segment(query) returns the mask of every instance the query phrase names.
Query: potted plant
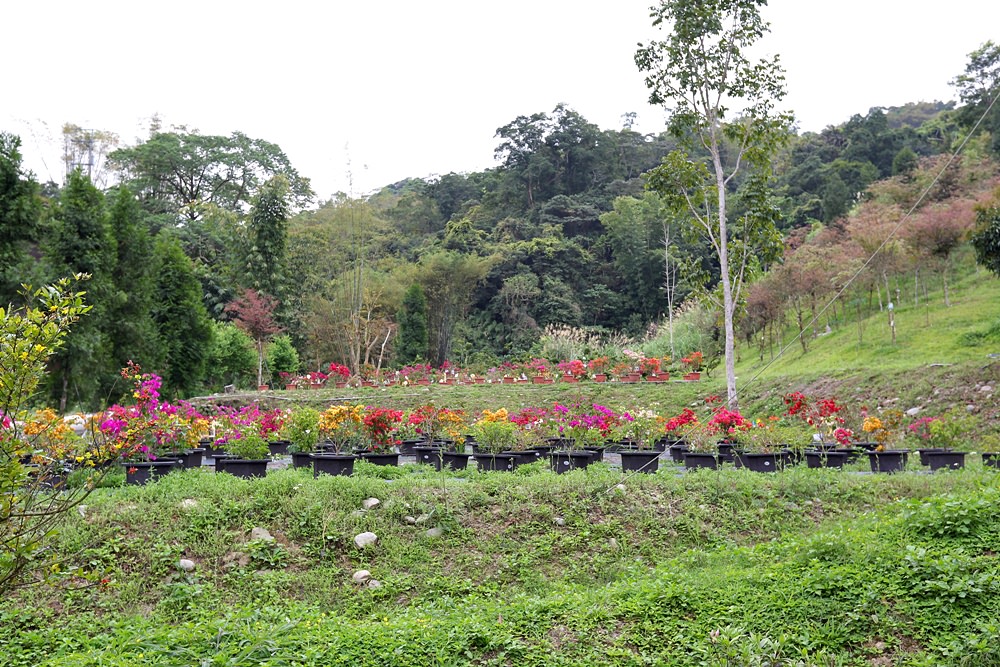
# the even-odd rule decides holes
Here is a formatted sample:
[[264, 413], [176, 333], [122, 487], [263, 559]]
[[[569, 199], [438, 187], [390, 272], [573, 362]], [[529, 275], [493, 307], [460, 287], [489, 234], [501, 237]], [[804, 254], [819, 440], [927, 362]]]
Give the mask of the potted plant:
[[736, 440], [743, 446], [743, 450], [738, 456], [738, 460], [742, 466], [756, 472], [776, 472], [792, 462], [789, 449], [791, 437], [790, 429], [779, 424], [777, 416], [765, 420], [751, 421], [747, 428], [735, 432]]
[[903, 412], [893, 409], [884, 411], [881, 416], [865, 415], [863, 420], [862, 429], [875, 443], [874, 448], [868, 452], [872, 472], [881, 472], [890, 473], [899, 471], [904, 468], [907, 461], [909, 450], [903, 449], [894, 449], [902, 437], [901, 428], [903, 417]]
[[929, 442], [936, 451], [930, 451], [926, 453], [927, 464], [932, 470], [945, 469], [955, 469], [964, 467], [969, 434], [975, 431], [977, 421], [975, 417], [957, 409], [953, 409], [940, 417], [933, 420], [929, 423]]
[[700, 373], [703, 362], [703, 353], [700, 351], [694, 351], [687, 356], [682, 358], [682, 362], [686, 368], [686, 372], [682, 378], [687, 381], [696, 381], [700, 379]]
[[402, 411], [379, 407], [366, 407], [361, 426], [367, 446], [367, 451], [360, 456], [364, 459], [378, 465], [398, 465], [399, 454], [393, 449], [399, 442], [395, 430], [396, 426], [401, 422], [403, 415]]
[[580, 376], [584, 375], [586, 371], [586, 367], [582, 361], [577, 358], [572, 360], [562, 361], [556, 366], [561, 374], [561, 378], [562, 382], [575, 383], [579, 382]]
[[347, 382], [351, 375], [351, 371], [347, 366], [333, 362], [329, 364], [328, 370], [329, 372], [328, 377], [333, 378], [336, 388], [343, 388], [347, 386]]
[[134, 386], [135, 404], [129, 406], [113, 405], [98, 417], [99, 429], [106, 440], [109, 453], [113, 456], [121, 458], [128, 484], [143, 484], [159, 475], [164, 474], [179, 464], [179, 460], [165, 457], [165, 453], [177, 448], [176, 441], [188, 435], [188, 425], [177, 415], [178, 407], [160, 399], [161, 378], [155, 374], [143, 373], [137, 364], [131, 362], [119, 373]]
[[355, 457], [354, 449], [363, 445], [362, 424], [365, 409], [363, 405], [340, 404], [329, 407], [320, 414], [318, 426], [321, 438], [321, 443], [311, 457], [315, 477], [320, 474], [347, 475], [352, 474]]
[[654, 448], [655, 443], [664, 435], [665, 420], [649, 408], [629, 412], [625, 411], [618, 416], [619, 422], [618, 437], [634, 444], [634, 449], [623, 448], [618, 451], [621, 459], [622, 470], [626, 472], [639, 472], [650, 473], [658, 471], [659, 457], [660, 451]]
[[511, 421], [505, 407], [495, 411], [484, 410], [478, 419], [472, 426], [471, 430], [479, 451], [474, 456], [480, 471], [510, 471], [514, 469], [517, 456], [513, 452], [518, 445], [517, 434], [517, 425]]
[[587, 367], [591, 375], [592, 379], [596, 382], [605, 382], [608, 378], [606, 371], [609, 366], [609, 358], [606, 356], [599, 356], [591, 360], [587, 363]]
[[238, 477], [253, 478], [265, 476], [268, 462], [269, 449], [267, 440], [251, 428], [242, 433], [238, 433], [226, 439], [225, 446], [230, 458], [225, 461], [224, 471]]
[[293, 467], [298, 468], [310, 466], [310, 456], [315, 452], [320, 436], [319, 424], [320, 414], [318, 410], [310, 407], [301, 407], [293, 410], [286, 419], [280, 434], [289, 442], [288, 451], [291, 455]]
[[536, 358], [525, 364], [525, 374], [530, 377], [533, 384], [548, 384], [552, 383], [552, 379], [549, 374], [549, 361], [542, 359]]
[[685, 427], [693, 423], [697, 423], [697, 417], [693, 410], [689, 408], [684, 408], [682, 412], [675, 416], [666, 420], [663, 428], [666, 440], [670, 443], [667, 448], [670, 453], [672, 460], [676, 463], [684, 463], [684, 452], [688, 451], [688, 446], [684, 438]]
[[676, 430], [684, 440], [686, 447], [682, 454], [685, 468], [689, 470], [696, 469], [717, 469], [719, 464], [718, 443], [720, 435], [717, 427], [708, 423], [701, 423], [697, 419], [686, 422]]

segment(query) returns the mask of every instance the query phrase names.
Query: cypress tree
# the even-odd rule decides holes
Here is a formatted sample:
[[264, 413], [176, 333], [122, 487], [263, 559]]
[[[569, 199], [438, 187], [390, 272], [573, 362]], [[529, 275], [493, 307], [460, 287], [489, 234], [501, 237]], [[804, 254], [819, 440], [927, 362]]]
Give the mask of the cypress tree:
[[397, 317], [399, 328], [399, 332], [397, 340], [397, 351], [399, 364], [408, 364], [420, 360], [427, 360], [429, 356], [429, 348], [427, 302], [423, 289], [419, 284], [414, 283], [406, 291]]

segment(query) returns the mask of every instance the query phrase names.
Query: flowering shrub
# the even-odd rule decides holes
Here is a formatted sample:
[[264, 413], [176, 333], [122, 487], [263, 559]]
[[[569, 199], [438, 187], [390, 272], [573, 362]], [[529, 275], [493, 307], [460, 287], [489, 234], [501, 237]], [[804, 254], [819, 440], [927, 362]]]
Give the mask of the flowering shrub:
[[530, 376], [532, 375], [543, 376], [547, 374], [549, 369], [549, 362], [543, 359], [536, 358], [524, 364], [525, 373]]
[[519, 443], [517, 437], [518, 426], [511, 421], [506, 408], [501, 408], [495, 411], [484, 410], [478, 420], [473, 424], [472, 431], [478, 445], [487, 451], [493, 453], [517, 449]]
[[609, 360], [607, 356], [599, 356], [601, 357], [596, 357], [588, 362], [587, 366], [589, 371], [595, 374], [604, 374], [609, 364]]
[[353, 405], [343, 404], [329, 407], [319, 415], [318, 426], [320, 436], [332, 443], [336, 452], [341, 452], [356, 446], [361, 447], [364, 443], [362, 424], [366, 408], [362, 405]]
[[329, 369], [329, 376], [335, 376], [339, 378], [343, 381], [350, 377], [351, 373], [350, 369], [346, 365], [338, 364], [334, 362], [329, 364], [328, 371]]
[[402, 419], [403, 415], [402, 411], [378, 407], [367, 407], [362, 422], [363, 431], [369, 442], [369, 450], [373, 452], [390, 451], [392, 447], [400, 442], [395, 433], [395, 428]]
[[737, 411], [732, 411], [725, 407], [720, 407], [715, 410], [708, 423], [710, 426], [715, 428], [717, 432], [728, 437], [732, 436], [738, 438], [742, 432], [751, 428], [752, 423], [744, 417]]
[[[428, 404], [411, 411], [405, 420], [400, 420], [406, 427], [414, 427], [416, 434], [430, 441], [440, 440], [446, 438], [459, 442], [465, 441], [463, 431], [466, 423], [464, 411], [441, 408]], [[409, 435], [409, 428], [398, 435]]]
[[695, 412], [689, 408], [685, 408], [680, 414], [667, 420], [664, 426], [664, 432], [675, 432], [690, 424], [697, 424], [698, 420]]
[[560, 362], [557, 367], [563, 374], [568, 375], [579, 376], [584, 374], [586, 370], [586, 367], [582, 361], [577, 359], [566, 361]]
[[785, 416], [798, 418], [811, 427], [825, 440], [834, 440], [842, 444], [848, 444], [853, 433], [850, 429], [844, 428], [845, 418], [840, 414], [843, 409], [834, 398], [822, 398], [812, 402], [802, 392], [792, 392], [784, 396], [784, 402], [786, 406]]
[[681, 361], [688, 368], [690, 372], [699, 372], [703, 363], [703, 353], [700, 351], [695, 351], [685, 357], [682, 357]]
[[654, 357], [650, 358], [641, 358], [639, 364], [640, 371], [643, 376], [648, 376], [654, 374], [659, 373], [661, 368], [661, 360], [657, 358]]
[[138, 365], [131, 362], [120, 372], [122, 376], [134, 385], [133, 397], [136, 402], [130, 406], [113, 405], [99, 417], [99, 430], [107, 438], [107, 448], [112, 455], [129, 460], [153, 460], [167, 452], [196, 446], [200, 437], [206, 432], [207, 421], [189, 404], [183, 402], [176, 406], [160, 400], [161, 378], [155, 374], [143, 373]]
[[901, 436], [900, 429], [904, 414], [898, 410], [886, 410], [881, 417], [870, 415], [866, 415], [863, 420], [862, 430], [877, 443], [876, 451], [883, 451], [897, 442]]

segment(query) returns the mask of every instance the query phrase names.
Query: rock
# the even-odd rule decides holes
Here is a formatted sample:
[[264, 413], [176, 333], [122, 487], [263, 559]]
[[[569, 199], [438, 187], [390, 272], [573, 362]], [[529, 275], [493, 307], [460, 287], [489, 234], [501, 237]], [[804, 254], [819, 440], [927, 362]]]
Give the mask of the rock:
[[992, 386], [988, 385], [982, 385], [984, 386], [980, 387], [979, 391], [985, 393], [991, 392], [993, 391]]
[[364, 532], [354, 536], [354, 542], [359, 549], [374, 545], [379, 540], [376, 534], [372, 532]]
[[427, 530], [424, 534], [429, 538], [437, 538], [442, 536], [444, 532], [442, 528], [438, 527], [434, 527]]
[[416, 518], [408, 515], [404, 517], [404, 522], [409, 525], [416, 525]]
[[261, 540], [270, 542], [274, 540], [273, 536], [269, 532], [268, 530], [262, 527], [254, 527], [251, 532], [251, 540]]
[[627, 493], [627, 487], [623, 484], [620, 483], [614, 487], [617, 494], [624, 495]]
[[608, 546], [612, 549], [617, 549], [619, 545], [618, 544], [617, 540], [614, 538], [610, 538], [608, 541]]
[[367, 588], [372, 589], [379, 589], [382, 585], [380, 581], [373, 579], [369, 579], [366, 583]]
[[88, 507], [87, 505], [78, 505], [77, 509], [81, 517], [86, 518], [86, 514]]
[[198, 502], [193, 499], [188, 498], [182, 500], [178, 505], [179, 509], [186, 510], [192, 509], [198, 506]]
[[427, 522], [431, 518], [430, 514], [420, 514], [415, 520], [415, 524], [419, 525]]
[[973, 404], [968, 404], [966, 407], [967, 412], [971, 414], [976, 412], [976, 406]]
[[362, 503], [362, 507], [366, 510], [371, 510], [379, 506], [382, 503], [379, 499], [372, 497], [365, 499]]
[[553, 523], [557, 526], [558, 526], [562, 527], [566, 525], [566, 522], [564, 518], [558, 516], [553, 519]]
[[361, 585], [366, 583], [371, 579], [371, 575], [370, 571], [366, 570], [359, 570], [352, 575], [352, 579], [355, 584]]
[[908, 416], [913, 417], [920, 413], [921, 409], [920, 407], [916, 407], [906, 410], [905, 414]]
[[179, 569], [185, 572], [192, 572], [196, 566], [195, 562], [189, 559], [180, 559], [177, 565]]

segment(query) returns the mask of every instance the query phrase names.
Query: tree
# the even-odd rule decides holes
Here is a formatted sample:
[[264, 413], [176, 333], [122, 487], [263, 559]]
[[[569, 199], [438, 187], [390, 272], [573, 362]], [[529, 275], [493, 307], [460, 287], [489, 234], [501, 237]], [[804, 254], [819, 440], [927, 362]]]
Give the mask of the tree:
[[61, 275], [85, 274], [89, 276], [88, 291], [94, 307], [93, 316], [80, 323], [68, 337], [62, 349], [54, 355], [50, 371], [52, 394], [58, 401], [59, 411], [65, 413], [70, 397], [83, 406], [94, 407], [103, 397], [99, 391], [111, 385], [114, 379], [109, 313], [112, 290], [110, 277], [116, 255], [116, 247], [110, 234], [103, 196], [84, 174], [78, 170], [72, 172], [60, 196], [45, 245], [46, 258], [54, 273]]
[[122, 186], [114, 193], [109, 218], [110, 235], [115, 241], [116, 254], [110, 276], [111, 288], [107, 306], [109, 339], [114, 368], [124, 368], [129, 360], [137, 360], [150, 367], [159, 367], [162, 362], [157, 328], [152, 315], [156, 290], [153, 272], [153, 241], [135, 197], [127, 187]]
[[966, 104], [959, 112], [960, 122], [972, 129], [983, 114], [987, 114], [982, 125], [992, 133], [992, 150], [995, 155], [1000, 155], [1000, 103], [996, 102], [1000, 94], [1000, 46], [992, 41], [987, 41], [969, 55], [969, 60], [964, 73], [952, 80], [951, 85], [958, 89], [960, 100]]
[[[732, 410], [738, 407], [735, 372], [734, 321], [747, 259], [753, 245], [748, 238], [742, 246], [744, 256], [732, 258], [726, 190], [744, 167], [757, 177], [750, 180], [757, 192], [750, 200], [765, 201], [759, 192], [766, 184], [773, 155], [788, 135], [792, 116], [774, 111], [774, 103], [784, 98], [784, 76], [777, 57], [751, 62], [745, 54], [769, 29], [758, 11], [764, 0], [662, 0], [652, 13], [654, 26], [670, 25], [671, 33], [668, 39], [641, 46], [634, 57], [639, 70], [645, 73], [651, 104], [670, 105], [669, 129], [681, 143], [682, 149], [674, 151], [651, 173], [648, 185], [677, 209], [686, 209], [698, 229], [711, 245], [719, 262], [725, 337], [725, 356], [728, 404]], [[767, 236], [770, 213], [750, 211], [745, 217], [757, 233]], [[707, 155], [707, 162], [690, 154], [696, 150]], [[729, 115], [734, 104], [741, 106], [730, 120]]]
[[136, 146], [118, 149], [109, 154], [108, 161], [119, 170], [122, 180], [135, 190], [150, 212], [176, 215], [189, 221], [200, 219], [202, 205], [212, 204], [234, 212], [243, 212], [265, 182], [279, 173], [287, 178], [292, 204], [299, 206], [309, 203], [313, 196], [308, 179], [300, 176], [278, 145], [263, 140], [251, 138], [238, 131], [228, 136], [203, 135], [181, 129], [175, 132], [154, 132], [148, 140]]
[[0, 305], [6, 305], [16, 298], [18, 285], [24, 281], [24, 274], [17, 268], [28, 257], [26, 245], [36, 234], [41, 208], [37, 185], [30, 173], [24, 171], [21, 164], [20, 139], [16, 135], [0, 132]]
[[985, 203], [976, 207], [976, 226], [971, 238], [971, 242], [976, 254], [976, 262], [1000, 278], [1000, 191], [998, 191], [991, 202]]
[[253, 200], [253, 206], [247, 227], [245, 275], [250, 288], [272, 295], [281, 295], [284, 291], [284, 268], [287, 243], [288, 207], [286, 199], [288, 194], [288, 180], [282, 175], [278, 175], [267, 181]]
[[166, 230], [157, 236], [154, 246], [153, 270], [156, 281], [156, 290], [152, 314], [157, 327], [163, 357], [163, 370], [160, 374], [163, 380], [164, 393], [175, 395], [190, 394], [200, 385], [209, 355], [213, 332], [211, 322], [203, 302], [200, 286], [191, 261], [184, 253], [177, 239]]
[[283, 373], [293, 375], [298, 373], [300, 369], [300, 359], [289, 335], [282, 335], [274, 338], [267, 346], [266, 355], [271, 382], [278, 383]]
[[230, 322], [212, 322], [213, 334], [207, 362], [206, 382], [210, 387], [217, 388], [229, 384], [239, 387], [246, 386], [245, 380], [250, 380], [256, 371], [256, 359], [254, 342], [246, 333]]
[[274, 335], [281, 332], [282, 328], [274, 321], [274, 314], [279, 302], [266, 294], [260, 293], [251, 289], [245, 289], [241, 297], [228, 304], [226, 311], [234, 316], [234, 324], [249, 335], [255, 341], [258, 357], [258, 371], [257, 376], [258, 386], [263, 385], [263, 368], [265, 356], [265, 344]]
[[84, 292], [73, 292], [74, 282], [84, 278], [78, 274], [73, 280], [65, 279], [45, 288], [23, 291], [27, 304], [21, 311], [0, 307], [0, 594], [56, 571], [58, 563], [53, 551], [44, 548], [65, 515], [85, 499], [91, 487], [87, 486], [55, 494], [42, 486], [46, 476], [58, 473], [55, 462], [42, 464], [33, 477], [21, 462], [22, 454], [35, 450], [36, 440], [41, 434], [28, 434], [21, 417], [44, 376], [47, 361], [54, 352], [64, 345], [70, 327], [92, 307], [84, 305]]
[[427, 301], [422, 288], [419, 284], [414, 283], [407, 290], [404, 296], [402, 304], [397, 316], [398, 329], [397, 348], [397, 360], [399, 364], [409, 364], [419, 360], [428, 360], [429, 345], [427, 321]]

